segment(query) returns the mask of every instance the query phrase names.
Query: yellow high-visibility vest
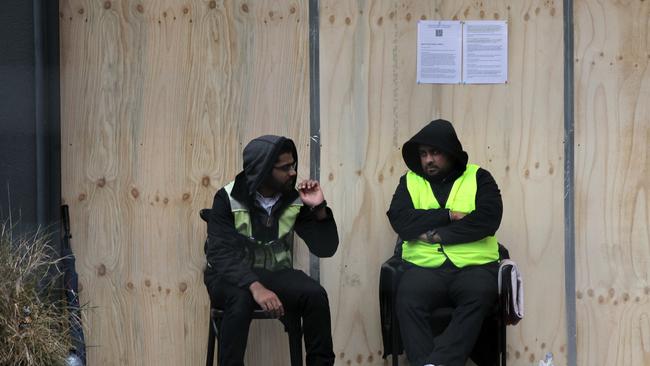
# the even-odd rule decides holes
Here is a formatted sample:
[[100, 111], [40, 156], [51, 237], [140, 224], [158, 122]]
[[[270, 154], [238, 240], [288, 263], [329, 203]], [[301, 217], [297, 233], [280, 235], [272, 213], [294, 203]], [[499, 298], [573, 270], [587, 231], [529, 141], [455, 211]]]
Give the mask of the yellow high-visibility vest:
[[[417, 240], [404, 241], [402, 245], [402, 258], [407, 261], [419, 266], [433, 268], [439, 267], [448, 257], [455, 266], [460, 268], [472, 265], [484, 264], [498, 260], [499, 256], [496, 236], [488, 236], [480, 240], [473, 242], [445, 245]], [[463, 174], [455, 180], [446, 203], [445, 208], [451, 211], [460, 212], [468, 214], [475, 210], [475, 201], [477, 190], [476, 174], [479, 169], [478, 165], [468, 164]], [[415, 209], [437, 209], [441, 207], [436, 198], [428, 181], [410, 170], [406, 176], [407, 187]]]
[[252, 229], [250, 213], [248, 207], [232, 197], [231, 193], [234, 185], [234, 181], [227, 184], [224, 188], [228, 195], [235, 225], [237, 232], [249, 238], [251, 243], [256, 244], [246, 248], [247, 258], [253, 268], [265, 268], [272, 271], [284, 269], [292, 268], [293, 254], [293, 242], [294, 226], [303, 203], [299, 197], [295, 200], [283, 211], [278, 220], [278, 238], [267, 242], [262, 242], [255, 239], [252, 235]]

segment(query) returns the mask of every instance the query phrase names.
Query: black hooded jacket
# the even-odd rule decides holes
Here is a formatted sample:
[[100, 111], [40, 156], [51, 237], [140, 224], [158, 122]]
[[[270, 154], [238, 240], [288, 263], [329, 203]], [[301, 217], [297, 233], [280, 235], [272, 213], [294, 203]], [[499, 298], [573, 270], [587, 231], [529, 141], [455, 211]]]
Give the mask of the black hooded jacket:
[[[442, 208], [438, 209], [415, 209], [406, 184], [406, 175], [402, 176], [393, 197], [387, 214], [394, 231], [404, 240], [411, 240], [428, 231], [435, 229], [441, 240], [441, 244], [454, 244], [472, 242], [494, 234], [499, 227], [502, 215], [502, 202], [499, 189], [494, 179], [487, 170], [480, 168], [476, 174], [477, 183], [476, 210], [459, 220], [451, 221], [449, 217], [449, 210], [444, 208], [454, 182], [465, 171], [468, 160], [468, 154], [462, 150], [462, 146], [451, 123], [445, 120], [438, 119], [431, 122], [403, 145], [402, 152], [403, 158], [408, 168], [429, 181], [434, 195]], [[432, 178], [428, 178], [423, 172], [418, 151], [419, 145], [426, 145], [435, 147], [443, 152], [453, 160], [453, 167], [447, 176]]]
[[[300, 195], [296, 189], [284, 194], [272, 209], [270, 217], [254, 198], [258, 188], [269, 174], [278, 157], [280, 149], [286, 141], [292, 148], [293, 157], [297, 164], [297, 154], [294, 142], [284, 137], [267, 135], [252, 140], [243, 150], [243, 171], [237, 175], [231, 193], [234, 198], [249, 208], [253, 235], [257, 240], [266, 241], [276, 239], [278, 235], [278, 219], [283, 211]], [[236, 231], [229, 198], [225, 189], [221, 188], [215, 195], [208, 225], [208, 238], [204, 247], [208, 263], [204, 275], [204, 281], [208, 287], [220, 281], [225, 281], [233, 285], [245, 288], [259, 279], [255, 271], [243, 260], [243, 250], [248, 239]], [[319, 257], [330, 257], [336, 252], [339, 240], [336, 225], [331, 210], [327, 208], [327, 217], [319, 221], [308, 206], [302, 206], [294, 227], [295, 232], [304, 240], [312, 253]]]

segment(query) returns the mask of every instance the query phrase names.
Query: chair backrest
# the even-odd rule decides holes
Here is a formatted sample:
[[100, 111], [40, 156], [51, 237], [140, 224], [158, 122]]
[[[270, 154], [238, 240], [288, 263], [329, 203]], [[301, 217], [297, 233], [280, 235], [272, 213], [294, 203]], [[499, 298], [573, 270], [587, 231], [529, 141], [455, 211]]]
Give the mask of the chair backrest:
[[509, 251], [508, 250], [505, 246], [500, 243], [498, 243], [499, 261], [506, 259], [510, 259]]
[[209, 221], [209, 217], [211, 213], [211, 209], [207, 209], [201, 209], [200, 212], [200, 216], [206, 223]]

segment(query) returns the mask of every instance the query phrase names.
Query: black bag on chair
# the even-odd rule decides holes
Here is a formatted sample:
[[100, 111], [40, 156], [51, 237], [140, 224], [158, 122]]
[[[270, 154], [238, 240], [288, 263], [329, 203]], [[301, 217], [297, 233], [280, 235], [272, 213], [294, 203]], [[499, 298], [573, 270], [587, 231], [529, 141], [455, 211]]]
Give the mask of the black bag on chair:
[[506, 325], [515, 325], [524, 317], [524, 303], [523, 280], [516, 263], [508, 259], [501, 261], [499, 272], [499, 291], [500, 295], [504, 300], [504, 307], [503, 312]]

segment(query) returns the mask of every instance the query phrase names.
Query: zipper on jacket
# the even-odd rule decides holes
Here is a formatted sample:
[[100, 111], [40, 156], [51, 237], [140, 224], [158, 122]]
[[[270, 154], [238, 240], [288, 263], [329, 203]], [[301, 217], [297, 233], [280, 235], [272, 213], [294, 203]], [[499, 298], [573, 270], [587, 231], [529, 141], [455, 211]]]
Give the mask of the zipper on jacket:
[[439, 244], [438, 251], [439, 252], [443, 254], [447, 259], [451, 261], [448, 256], [444, 250], [444, 249], [442, 245], [443, 244]]

